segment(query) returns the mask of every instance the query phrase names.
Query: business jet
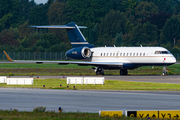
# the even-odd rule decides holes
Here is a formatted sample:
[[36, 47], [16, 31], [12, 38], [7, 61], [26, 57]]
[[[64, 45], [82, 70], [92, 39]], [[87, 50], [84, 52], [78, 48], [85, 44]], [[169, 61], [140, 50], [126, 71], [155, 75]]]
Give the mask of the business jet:
[[81, 61], [28, 61], [16, 60], [12, 60], [4, 50], [4, 52], [9, 61], [16, 63], [47, 63], [68, 64], [76, 64], [84, 66], [94, 66], [93, 68], [96, 73], [96, 75], [104, 75], [104, 69], [108, 69], [110, 70], [115, 69], [120, 70], [120, 75], [128, 75], [128, 70], [132, 70], [142, 66], [164, 66], [163, 69], [163, 74], [166, 75], [167, 73], [166, 69], [168, 65], [176, 64], [176, 60], [174, 56], [166, 49], [162, 47], [142, 47], [144, 46], [136, 47], [115, 47], [117, 46], [111, 47], [95, 47], [87, 42], [85, 38], [81, 32], [79, 28], [87, 28], [83, 26], [78, 26], [73, 22], [70, 23], [65, 25], [35, 26], [31, 26], [29, 27], [38, 28], [62, 28], [66, 29], [68, 35], [72, 46], [72, 49], [71, 49], [66, 52], [66, 56], [74, 59], [83, 60]]

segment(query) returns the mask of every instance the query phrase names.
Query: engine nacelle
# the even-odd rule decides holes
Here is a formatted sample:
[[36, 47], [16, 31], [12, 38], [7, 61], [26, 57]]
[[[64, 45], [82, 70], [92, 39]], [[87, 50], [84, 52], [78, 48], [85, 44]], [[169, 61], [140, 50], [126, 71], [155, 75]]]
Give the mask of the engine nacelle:
[[92, 54], [91, 50], [87, 47], [77, 47], [79, 48], [74, 48], [69, 50], [66, 52], [66, 56], [74, 59], [83, 59], [90, 58]]

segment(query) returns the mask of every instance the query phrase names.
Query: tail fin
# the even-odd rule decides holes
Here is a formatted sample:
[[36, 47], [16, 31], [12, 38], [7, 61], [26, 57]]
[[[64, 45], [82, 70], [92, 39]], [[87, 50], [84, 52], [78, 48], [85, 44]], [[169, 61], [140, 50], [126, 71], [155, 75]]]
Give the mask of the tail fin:
[[56, 25], [50, 26], [52, 25], [48, 26], [31, 26], [29, 27], [44, 28], [65, 28], [67, 31], [69, 38], [71, 42], [71, 44], [73, 48], [78, 47], [86, 47], [93, 48], [94, 46], [88, 43], [85, 38], [81, 32], [79, 28], [87, 28], [83, 26], [78, 26], [73, 22], [70, 23], [65, 25]]
[[3, 51], [8, 60], [9, 61], [13, 62], [13, 61], [10, 57], [6, 52], [7, 51]]

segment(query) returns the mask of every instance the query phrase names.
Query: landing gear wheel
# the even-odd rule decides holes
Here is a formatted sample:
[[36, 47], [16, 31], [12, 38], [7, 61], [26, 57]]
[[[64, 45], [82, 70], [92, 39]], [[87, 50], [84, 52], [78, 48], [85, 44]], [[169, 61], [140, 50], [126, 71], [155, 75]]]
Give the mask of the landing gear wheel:
[[96, 75], [104, 75], [104, 71], [103, 68], [98, 67], [96, 71]]
[[127, 69], [124, 69], [120, 70], [120, 75], [128, 75], [128, 73]]

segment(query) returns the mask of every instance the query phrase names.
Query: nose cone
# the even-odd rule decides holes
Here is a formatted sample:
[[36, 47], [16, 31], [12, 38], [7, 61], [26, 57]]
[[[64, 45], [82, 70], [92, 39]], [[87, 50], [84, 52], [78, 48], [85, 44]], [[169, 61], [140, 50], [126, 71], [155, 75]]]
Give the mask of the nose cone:
[[175, 64], [176, 63], [176, 59], [173, 55], [172, 61], [171, 59], [171, 62]]

